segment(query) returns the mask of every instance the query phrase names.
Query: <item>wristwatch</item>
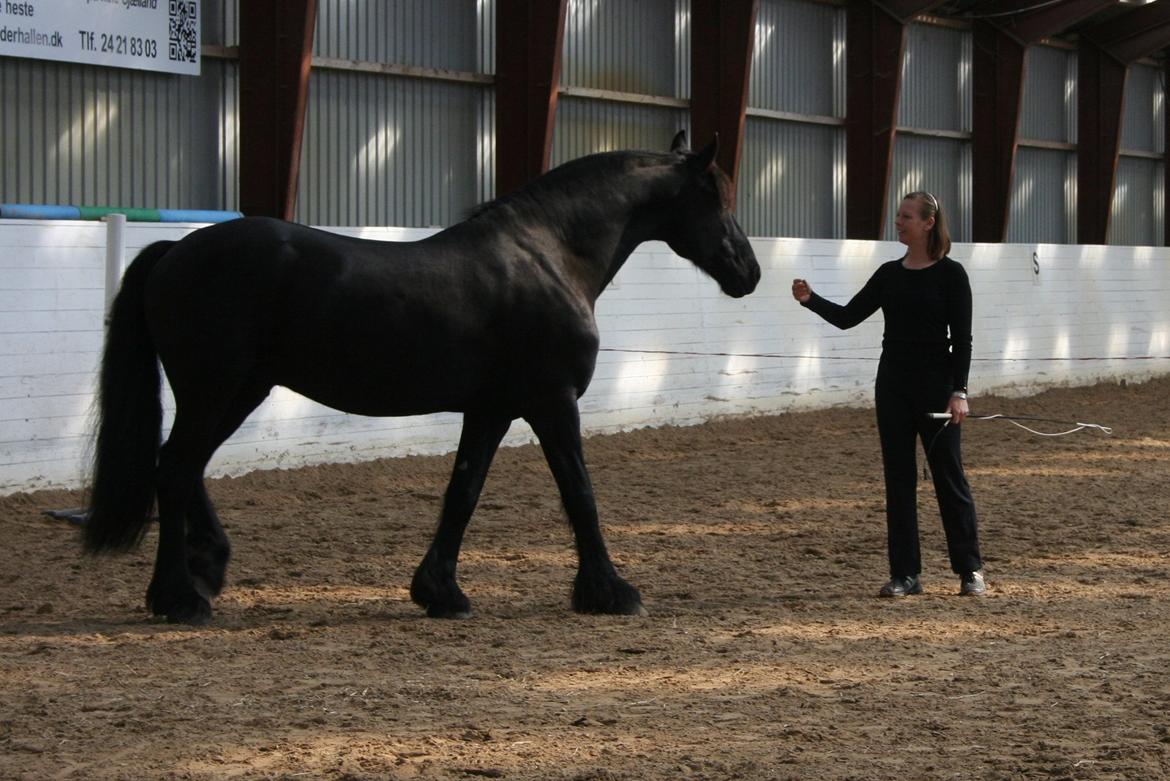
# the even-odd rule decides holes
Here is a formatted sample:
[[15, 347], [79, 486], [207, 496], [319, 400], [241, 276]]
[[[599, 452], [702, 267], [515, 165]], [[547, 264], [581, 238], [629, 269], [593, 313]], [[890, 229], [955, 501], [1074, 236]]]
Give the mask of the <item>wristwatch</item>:
[[957, 398], [964, 400], [968, 400], [968, 393], [964, 390], [957, 390], [952, 393], [952, 397]]

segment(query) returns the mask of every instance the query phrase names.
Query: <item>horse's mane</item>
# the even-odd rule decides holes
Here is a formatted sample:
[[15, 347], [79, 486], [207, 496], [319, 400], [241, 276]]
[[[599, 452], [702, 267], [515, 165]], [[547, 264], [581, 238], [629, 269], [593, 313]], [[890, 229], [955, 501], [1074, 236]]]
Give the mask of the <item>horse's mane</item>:
[[466, 215], [466, 220], [471, 221], [483, 217], [521, 219], [529, 215], [544, 217], [556, 214], [563, 207], [579, 212], [583, 205], [595, 203], [597, 198], [614, 199], [613, 183], [616, 176], [636, 168], [667, 165], [677, 159], [674, 154], [636, 151], [614, 151], [593, 154], [569, 161], [528, 182], [516, 190], [472, 208]]

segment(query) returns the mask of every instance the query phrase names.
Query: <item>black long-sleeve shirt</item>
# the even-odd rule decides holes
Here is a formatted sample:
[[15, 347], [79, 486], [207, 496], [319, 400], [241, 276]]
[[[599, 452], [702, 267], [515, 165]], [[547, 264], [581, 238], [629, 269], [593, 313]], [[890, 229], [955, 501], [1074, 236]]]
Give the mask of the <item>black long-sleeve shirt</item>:
[[900, 259], [882, 264], [861, 290], [845, 306], [833, 303], [814, 293], [804, 305], [840, 329], [852, 328], [869, 317], [880, 308], [884, 314], [883, 357], [903, 364], [950, 363], [954, 390], [967, 388], [972, 348], [972, 296], [968, 276], [962, 265], [946, 256], [924, 269], [906, 269]]

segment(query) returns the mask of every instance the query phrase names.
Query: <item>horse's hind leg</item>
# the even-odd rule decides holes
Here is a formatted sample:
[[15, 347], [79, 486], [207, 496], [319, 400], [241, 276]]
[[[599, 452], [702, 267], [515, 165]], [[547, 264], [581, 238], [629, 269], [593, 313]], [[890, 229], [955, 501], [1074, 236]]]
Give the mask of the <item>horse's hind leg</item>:
[[199, 594], [188, 565], [187, 530], [187, 516], [198, 492], [203, 470], [213, 450], [211, 433], [206, 425], [199, 425], [183, 411], [181, 404], [170, 436], [160, 451], [157, 473], [157, 495], [159, 514], [159, 539], [154, 572], [147, 594], [147, 605], [155, 615], [165, 615], [169, 623], [206, 623], [211, 617], [209, 595]]
[[456, 578], [457, 559], [465, 530], [476, 505], [492, 460], [500, 442], [511, 424], [510, 418], [466, 413], [454, 468], [444, 499], [439, 526], [429, 550], [415, 572], [411, 587], [411, 600], [427, 609], [427, 616], [442, 618], [464, 618], [470, 615], [470, 602], [458, 585]]
[[225, 581], [226, 569], [231, 553], [230, 543], [207, 493], [205, 486], [200, 479], [188, 515], [186, 543], [188, 568], [199, 592], [210, 598], [221, 593]]
[[[206, 596], [213, 597], [221, 592], [225, 582], [226, 569], [231, 553], [230, 543], [201, 479], [188, 513], [186, 539], [188, 568], [196, 584], [197, 589]], [[267, 389], [261, 389], [253, 393], [240, 395], [234, 406], [224, 418], [216, 433], [213, 450], [218, 448], [242, 423], [267, 395]]]
[[579, 560], [579, 567], [574, 583], [572, 601], [573, 609], [581, 613], [645, 615], [639, 591], [618, 575], [608, 554], [600, 529], [595, 500], [581, 445], [579, 413], [574, 399], [564, 399], [544, 407], [539, 411], [525, 417], [537, 435], [559, 489], [565, 509], [573, 529]]
[[[202, 476], [207, 463], [214, 452], [262, 398], [263, 394], [237, 399], [222, 408], [211, 407], [205, 397], [196, 402], [178, 398], [176, 417], [170, 434], [159, 455], [157, 486], [159, 517], [159, 541], [153, 578], [147, 592], [147, 603], [153, 614], [166, 616], [168, 622], [199, 624], [207, 622], [212, 614], [210, 602], [216, 583], [222, 584], [227, 558], [227, 540], [206, 497]], [[192, 539], [197, 543], [193, 548], [189, 543]]]

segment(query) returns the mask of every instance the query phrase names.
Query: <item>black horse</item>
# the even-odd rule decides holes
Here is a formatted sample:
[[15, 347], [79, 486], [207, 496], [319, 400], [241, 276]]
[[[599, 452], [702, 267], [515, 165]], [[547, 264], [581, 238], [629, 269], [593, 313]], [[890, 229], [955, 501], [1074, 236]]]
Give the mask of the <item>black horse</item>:
[[[146, 605], [172, 622], [201, 623], [211, 619], [210, 599], [222, 590], [230, 546], [202, 483], [209, 458], [278, 384], [338, 410], [370, 416], [400, 416], [457, 410], [465, 418], [435, 538], [413, 577], [411, 597], [433, 617], [466, 617], [471, 604], [455, 581], [460, 544], [497, 447], [514, 419], [526, 419], [539, 439], [573, 529], [579, 561], [572, 596], [573, 609], [585, 613], [642, 614], [641, 594], [617, 574], [605, 547], [582, 450], [577, 402], [591, 380], [599, 344], [594, 303], [636, 246], [659, 239], [713, 277], [725, 293], [738, 298], [754, 291], [761, 274], [751, 246], [730, 212], [730, 180], [713, 164], [717, 142], [694, 154], [679, 132], [669, 153], [615, 152], [592, 155], [564, 164], [515, 192], [479, 207], [467, 220], [419, 242], [362, 241], [272, 219], [248, 218], [202, 228], [177, 242], [157, 242], [144, 249], [129, 267], [112, 308], [100, 375], [99, 416], [85, 548], [90, 552], [131, 549], [141, 541], [157, 496], [160, 541]], [[173, 391], [177, 409], [169, 438], [161, 445], [160, 360]]]

